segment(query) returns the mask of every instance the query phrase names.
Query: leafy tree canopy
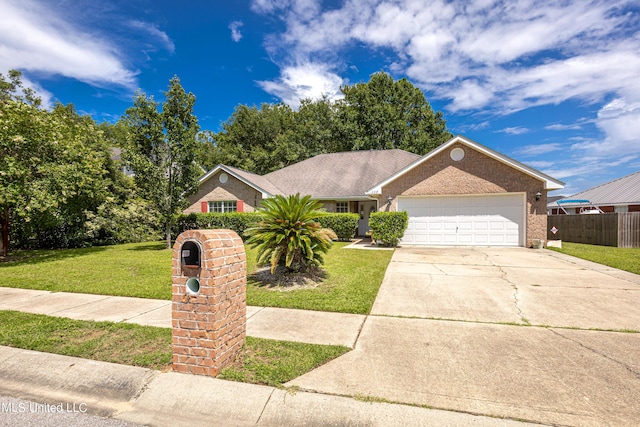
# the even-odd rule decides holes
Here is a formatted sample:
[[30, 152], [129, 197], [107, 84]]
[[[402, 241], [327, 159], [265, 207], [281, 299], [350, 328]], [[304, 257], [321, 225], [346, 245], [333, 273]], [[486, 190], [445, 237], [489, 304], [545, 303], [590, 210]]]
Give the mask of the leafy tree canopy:
[[204, 168], [209, 169], [220, 163], [241, 168], [259, 174], [264, 174], [323, 153], [371, 149], [389, 149], [398, 148], [418, 154], [424, 154], [451, 138], [452, 134], [447, 129], [442, 113], [433, 111], [422, 91], [405, 79], [394, 81], [390, 75], [382, 72], [372, 75], [370, 82], [341, 87], [344, 98], [334, 102], [326, 98], [315, 100], [303, 99], [297, 112], [283, 104], [263, 104], [259, 108], [239, 105], [218, 133], [208, 132], [201, 137], [198, 158]]
[[441, 112], [434, 113], [423, 92], [404, 78], [395, 82], [389, 74], [380, 72], [373, 75], [368, 83], [362, 83], [343, 87], [344, 107], [340, 109], [342, 121], [352, 127], [352, 149], [390, 149], [397, 148], [418, 154], [425, 154], [452, 137], [448, 131]]
[[8, 248], [9, 221], [26, 238], [36, 237], [42, 244], [56, 247], [74, 245], [69, 240], [82, 239], [81, 229], [86, 218], [85, 212], [95, 208], [107, 194], [110, 154], [101, 131], [90, 117], [78, 115], [73, 105], [64, 106], [58, 103], [50, 112], [40, 108], [40, 101], [31, 90], [21, 88], [20, 72], [14, 70], [9, 73], [9, 81], [0, 75], [0, 206], [3, 240], [2, 249], [6, 255]]

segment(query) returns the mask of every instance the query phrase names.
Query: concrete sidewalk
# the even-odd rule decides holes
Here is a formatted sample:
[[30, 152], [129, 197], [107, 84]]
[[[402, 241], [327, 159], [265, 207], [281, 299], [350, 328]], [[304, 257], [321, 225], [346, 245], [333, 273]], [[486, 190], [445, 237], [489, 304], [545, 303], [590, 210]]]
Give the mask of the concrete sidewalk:
[[[62, 405], [63, 409], [83, 407], [89, 414], [153, 426], [193, 425], [252, 426], [315, 425], [356, 426], [453, 426], [470, 425], [491, 427], [532, 425], [504, 419], [398, 404], [384, 403], [363, 395], [361, 400], [339, 394], [301, 391], [294, 387], [289, 391], [270, 387], [220, 380], [213, 378], [153, 370], [0, 346], [0, 402], [3, 395], [51, 405]], [[13, 310], [86, 320], [101, 320], [167, 327], [171, 325], [171, 301], [17, 289], [0, 287], [0, 310]], [[354, 348], [367, 316], [299, 310], [256, 307], [247, 307], [247, 332], [249, 336], [323, 344], [338, 344]], [[3, 421], [6, 425], [29, 424], [29, 413], [5, 411]], [[50, 413], [47, 418], [48, 425], [69, 425], [70, 418]], [[83, 414], [72, 414], [80, 422]], [[363, 370], [356, 376], [369, 376]], [[5, 402], [5, 409], [13, 407]]]
[[[105, 321], [134, 323], [142, 325], [171, 328], [171, 301], [87, 294], [56, 292], [0, 287], [0, 310], [12, 310], [82, 320]], [[301, 342], [314, 344], [341, 345], [353, 348], [366, 316], [362, 315], [276, 308], [247, 306], [247, 335], [260, 338]]]
[[[0, 346], [0, 395], [6, 395], [62, 407], [65, 413], [78, 408], [86, 410], [86, 415], [98, 415], [146, 425], [161, 426], [189, 425], [194, 426], [290, 426], [304, 425], [341, 426], [446, 426], [512, 427], [533, 425], [520, 422], [461, 413], [379, 402], [366, 402], [341, 396], [285, 390], [263, 386], [219, 380], [215, 378], [168, 372], [164, 373], [147, 369], [11, 348]], [[17, 410], [3, 412], [1, 425], [28, 425], [28, 414]], [[49, 426], [70, 425], [63, 413], [50, 415], [47, 421]]]

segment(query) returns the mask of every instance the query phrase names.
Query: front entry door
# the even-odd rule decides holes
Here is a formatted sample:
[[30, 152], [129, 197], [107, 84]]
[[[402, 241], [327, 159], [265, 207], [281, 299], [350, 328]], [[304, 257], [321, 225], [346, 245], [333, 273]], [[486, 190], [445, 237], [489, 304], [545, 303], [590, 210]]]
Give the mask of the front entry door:
[[360, 219], [358, 223], [358, 236], [363, 237], [369, 229], [368, 223], [369, 219], [369, 214], [376, 211], [377, 201], [362, 201], [358, 203], [358, 212], [360, 215]]

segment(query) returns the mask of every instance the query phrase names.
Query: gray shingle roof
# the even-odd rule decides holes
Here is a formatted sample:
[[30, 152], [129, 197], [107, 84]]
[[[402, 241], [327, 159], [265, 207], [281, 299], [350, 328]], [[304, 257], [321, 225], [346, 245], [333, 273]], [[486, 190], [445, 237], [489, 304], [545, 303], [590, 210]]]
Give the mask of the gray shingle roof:
[[264, 177], [244, 170], [229, 166], [223, 166], [238, 176], [251, 183], [272, 195], [281, 193], [277, 186]]
[[570, 196], [566, 199], [584, 199], [589, 200], [596, 205], [615, 205], [640, 204], [640, 171], [629, 175]]
[[305, 195], [309, 194], [316, 198], [364, 197], [367, 190], [379, 182], [418, 159], [419, 155], [411, 153], [398, 149], [390, 150], [367, 150], [337, 153], [322, 154], [262, 176], [279, 189], [279, 194], [286, 195], [298, 193]]

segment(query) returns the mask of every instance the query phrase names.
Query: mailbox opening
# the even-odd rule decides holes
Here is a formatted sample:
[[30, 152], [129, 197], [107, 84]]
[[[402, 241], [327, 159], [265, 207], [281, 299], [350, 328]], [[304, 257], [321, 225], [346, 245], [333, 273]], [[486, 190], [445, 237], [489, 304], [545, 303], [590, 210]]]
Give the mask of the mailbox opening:
[[192, 241], [188, 241], [183, 244], [181, 251], [181, 263], [183, 267], [194, 268], [199, 268], [201, 265], [200, 247], [194, 242]]
[[187, 294], [196, 296], [199, 294], [200, 290], [200, 282], [197, 278], [193, 277], [187, 280], [186, 285]]

